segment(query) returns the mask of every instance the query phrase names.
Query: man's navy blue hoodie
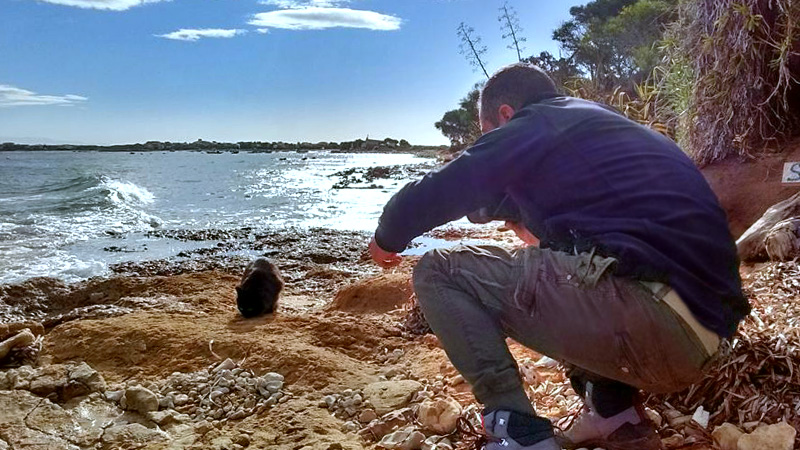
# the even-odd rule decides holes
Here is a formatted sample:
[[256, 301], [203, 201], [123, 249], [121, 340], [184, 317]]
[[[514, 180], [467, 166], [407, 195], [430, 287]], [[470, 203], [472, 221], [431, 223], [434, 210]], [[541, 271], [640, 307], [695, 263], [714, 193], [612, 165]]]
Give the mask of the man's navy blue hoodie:
[[377, 244], [386, 251], [402, 252], [412, 239], [433, 228], [487, 207], [489, 211], [510, 201], [518, 210], [520, 221], [542, 242], [540, 247], [569, 252], [591, 251], [618, 259], [615, 276], [667, 283], [676, 290], [700, 323], [724, 337], [730, 337], [750, 308], [741, 290], [737, 253], [724, 213], [710, 187], [694, 164], [671, 140], [596, 103], [568, 97], [552, 96], [521, 108], [507, 124], [481, 137], [474, 145], [450, 163], [401, 189], [385, 206], [375, 236]]

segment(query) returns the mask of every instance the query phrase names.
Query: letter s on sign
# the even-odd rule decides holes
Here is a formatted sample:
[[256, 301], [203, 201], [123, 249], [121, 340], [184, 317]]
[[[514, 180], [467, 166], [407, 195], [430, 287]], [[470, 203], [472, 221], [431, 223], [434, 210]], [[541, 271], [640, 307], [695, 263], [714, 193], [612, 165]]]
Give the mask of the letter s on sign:
[[782, 182], [785, 183], [800, 183], [800, 162], [786, 162], [784, 165], [783, 177]]

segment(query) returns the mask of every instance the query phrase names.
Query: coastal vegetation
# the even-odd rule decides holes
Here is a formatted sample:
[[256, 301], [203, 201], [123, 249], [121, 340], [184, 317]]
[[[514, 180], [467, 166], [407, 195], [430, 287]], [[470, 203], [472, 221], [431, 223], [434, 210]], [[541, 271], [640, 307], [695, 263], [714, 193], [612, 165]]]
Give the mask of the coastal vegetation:
[[[673, 138], [700, 164], [707, 164], [731, 156], [752, 157], [800, 133], [800, 7], [790, 0], [595, 0], [570, 9], [571, 18], [553, 31], [553, 39], [559, 43], [559, 55], [543, 52], [520, 59], [540, 66], [563, 88], [565, 94], [610, 104], [627, 116]], [[458, 108], [447, 112], [435, 125], [451, 142], [452, 150], [460, 150], [480, 136], [477, 126], [477, 84], [459, 103]], [[519, 17], [506, 4], [500, 10], [501, 29], [511, 48], [519, 49], [521, 27], [508, 31], [509, 24], [519, 23]], [[466, 55], [471, 64], [485, 65], [486, 47], [476, 47], [480, 51]], [[462, 41], [477, 36], [475, 31], [463, 24], [458, 29]], [[466, 36], [461, 29], [472, 31]]]

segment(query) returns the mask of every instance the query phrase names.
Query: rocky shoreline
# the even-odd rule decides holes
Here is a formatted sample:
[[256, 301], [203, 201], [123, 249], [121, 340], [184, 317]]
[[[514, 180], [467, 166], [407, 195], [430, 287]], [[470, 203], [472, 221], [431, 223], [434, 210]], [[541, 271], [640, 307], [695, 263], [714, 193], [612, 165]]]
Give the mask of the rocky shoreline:
[[[68, 284], [47, 277], [0, 287], [0, 342], [27, 333], [10, 351], [0, 370], [0, 449], [225, 449], [266, 448], [300, 450], [372, 449], [437, 450], [478, 448], [481, 442], [479, 409], [466, 384], [451, 365], [435, 337], [413, 323], [418, 322], [409, 282], [415, 258], [410, 256], [398, 269], [381, 273], [363, 254], [369, 235], [325, 230], [271, 232], [244, 230], [156, 231], [160, 237], [197, 242], [221, 242], [174, 259], [117, 265], [112, 276]], [[727, 402], [709, 411], [697, 406], [692, 393], [648, 399], [648, 414], [658, 425], [667, 449], [718, 450], [793, 449], [797, 414], [778, 409], [785, 419], [755, 410], [736, 417], [725, 412]], [[539, 412], [564, 427], [582, 406], [557, 364], [510, 341], [532, 401]], [[244, 248], [275, 259], [288, 283], [275, 315], [247, 320], [236, 314], [234, 288], [246, 261], [230, 253]], [[455, 241], [477, 238], [512, 247], [519, 244], [506, 233], [450, 229], [438, 231], [431, 236]], [[773, 312], [780, 307], [765, 300], [763, 286], [787, 275], [768, 267], [756, 269], [748, 282], [758, 306]], [[749, 390], [769, 399], [774, 393], [758, 391], [765, 378], [742, 377]], [[798, 385], [793, 375], [780, 379], [792, 389]], [[740, 340], [754, 339], [749, 324]], [[765, 311], [758, 320], [769, 320]], [[702, 385], [692, 392], [706, 392]]]

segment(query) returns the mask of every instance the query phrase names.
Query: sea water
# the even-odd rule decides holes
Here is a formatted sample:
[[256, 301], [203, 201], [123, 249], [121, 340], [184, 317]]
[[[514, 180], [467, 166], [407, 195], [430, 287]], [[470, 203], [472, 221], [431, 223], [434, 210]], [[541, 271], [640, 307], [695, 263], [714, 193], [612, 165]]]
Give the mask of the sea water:
[[347, 230], [374, 231], [383, 207], [390, 197], [413, 177], [375, 180], [376, 186], [333, 189], [339, 179], [333, 174], [348, 169], [381, 166], [409, 166], [434, 168], [435, 160], [407, 154], [350, 154], [321, 151], [261, 153], [148, 152], [131, 154], [126, 152], [36, 152], [0, 152], [0, 283], [12, 283], [39, 276], [51, 276], [71, 281], [108, 273], [108, 265], [125, 261], [169, 258], [184, 250], [209, 245], [202, 242], [186, 242], [147, 236], [151, 230], [235, 230], [247, 227], [257, 230], [273, 230], [320, 227]]

